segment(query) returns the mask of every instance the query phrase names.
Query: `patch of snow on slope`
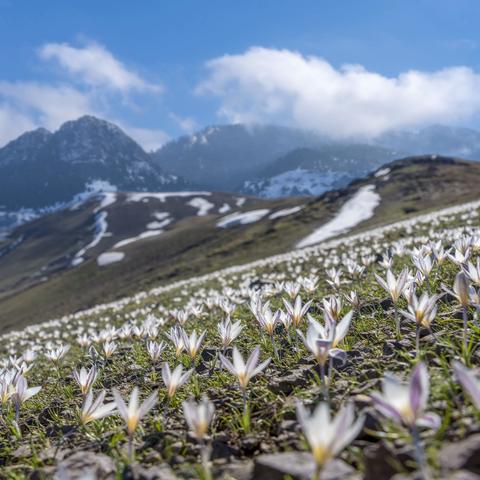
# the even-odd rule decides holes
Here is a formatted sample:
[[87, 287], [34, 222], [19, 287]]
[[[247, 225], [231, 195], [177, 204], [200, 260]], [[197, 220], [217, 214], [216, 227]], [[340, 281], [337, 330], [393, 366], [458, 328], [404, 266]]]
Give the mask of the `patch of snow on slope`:
[[303, 209], [303, 205], [299, 206], [280, 210], [272, 213], [269, 217], [269, 219], [274, 219], [294, 214]]
[[244, 189], [248, 192], [268, 198], [277, 198], [298, 195], [313, 195], [317, 196], [322, 194], [336, 186], [336, 185], [345, 175], [340, 172], [332, 172], [322, 173], [315, 171], [298, 168], [298, 169], [287, 171], [264, 180], [253, 181], [245, 182]]
[[172, 222], [172, 219], [168, 218], [167, 218], [162, 221], [154, 221], [147, 224], [146, 228], [149, 230], [157, 230], [162, 228], [166, 226]]
[[381, 177], [386, 176], [390, 173], [391, 169], [389, 168], [383, 168], [379, 170], [373, 175], [377, 178]]
[[199, 197], [196, 197], [187, 202], [187, 205], [192, 206], [192, 207], [198, 209], [197, 216], [204, 216], [208, 214], [209, 212], [215, 205], [212, 203], [203, 198]]
[[[80, 263], [79, 260], [75, 260], [82, 258], [86, 251], [94, 247], [99, 244], [103, 237], [107, 235], [108, 224], [106, 220], [107, 216], [107, 212], [101, 212], [96, 215], [95, 219], [94, 232], [94, 237], [92, 241], [79, 251], [76, 253], [75, 258], [71, 265], [74, 266]], [[78, 261], [79, 263], [74, 263]]]
[[379, 204], [381, 199], [379, 194], [375, 192], [375, 185], [368, 185], [360, 188], [354, 196], [344, 204], [337, 215], [330, 221], [323, 225], [298, 243], [295, 247], [302, 248], [315, 244], [327, 239], [344, 233], [361, 222], [372, 217], [375, 209]]
[[233, 213], [219, 220], [216, 225], [221, 228], [226, 228], [231, 227], [237, 225], [243, 225], [253, 223], [259, 220], [267, 215], [271, 211], [268, 209], [259, 209], [257, 210], [253, 210], [246, 212], [241, 212]]
[[95, 208], [94, 212], [97, 213], [97, 212], [106, 208], [116, 202], [117, 196], [117, 194], [112, 192], [105, 192], [101, 201], [101, 202], [98, 207]]
[[170, 215], [170, 213], [168, 212], [154, 212], [153, 215], [157, 220], [163, 220], [169, 217]]
[[98, 197], [102, 197], [102, 203], [105, 202], [104, 206], [101, 205], [95, 210], [98, 211], [116, 201], [116, 197], [117, 187], [104, 180], [97, 179], [85, 184], [85, 191], [75, 195], [71, 201], [63, 206], [69, 206], [71, 211], [78, 209], [86, 201], [92, 198]]
[[132, 202], [137, 202], [147, 200], [151, 198], [157, 199], [164, 203], [167, 198], [178, 197], [205, 196], [210, 196], [211, 192], [200, 191], [192, 192], [186, 192], [166, 192], [160, 193], [150, 192], [132, 193], [127, 196], [127, 201]]
[[113, 247], [115, 249], [120, 248], [122, 247], [143, 239], [159, 235], [159, 234], [163, 233], [163, 230], [151, 230], [142, 233], [135, 237], [128, 238], [120, 241], [116, 243]]
[[218, 212], [222, 214], [225, 213], [226, 213], [231, 210], [231, 208], [229, 204], [225, 203], [219, 208]]
[[242, 197], [240, 197], [236, 199], [236, 203], [235, 201], [237, 207], [242, 207], [244, 204], [246, 200], [246, 198]]
[[112, 264], [123, 260], [125, 256], [126, 255], [122, 252], [107, 252], [100, 254], [97, 258], [97, 263], [100, 267]]

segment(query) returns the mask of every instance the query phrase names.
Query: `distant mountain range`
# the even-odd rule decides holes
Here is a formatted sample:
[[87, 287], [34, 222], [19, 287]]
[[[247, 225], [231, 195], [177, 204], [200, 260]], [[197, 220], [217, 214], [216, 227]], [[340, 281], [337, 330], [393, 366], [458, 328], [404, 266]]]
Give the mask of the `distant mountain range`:
[[155, 152], [147, 153], [117, 126], [89, 115], [64, 124], [54, 133], [42, 128], [24, 134], [0, 149], [0, 232], [4, 228], [66, 205], [75, 197], [95, 190], [142, 191], [170, 191], [193, 190], [221, 191], [267, 197], [318, 195], [333, 188], [339, 188], [392, 160], [410, 155], [439, 154], [480, 160], [480, 133], [470, 129], [441, 126], [432, 126], [413, 132], [389, 132], [368, 143], [336, 142], [315, 132], [276, 126], [261, 126], [229, 125], [208, 127], [194, 134], [171, 141]]
[[23, 134], [0, 150], [0, 205], [9, 210], [24, 208], [40, 208], [71, 200], [73, 196], [86, 190], [89, 184], [96, 182], [122, 190], [166, 190], [179, 187], [179, 180], [173, 175], [165, 173], [142, 148], [114, 124], [89, 116], [84, 116], [77, 120], [66, 122], [54, 134], [42, 128]]

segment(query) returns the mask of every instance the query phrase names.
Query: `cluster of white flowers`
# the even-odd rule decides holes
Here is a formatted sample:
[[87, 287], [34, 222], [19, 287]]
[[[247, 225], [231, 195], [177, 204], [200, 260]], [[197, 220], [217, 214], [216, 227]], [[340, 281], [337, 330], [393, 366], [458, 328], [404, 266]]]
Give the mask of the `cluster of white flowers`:
[[[0, 337], [0, 347], [5, 355], [0, 361], [0, 401], [3, 412], [13, 405], [15, 426], [19, 432], [20, 407], [42, 388], [27, 386], [28, 373], [36, 363], [48, 358], [59, 374], [71, 350], [80, 350], [84, 364], [72, 373], [82, 399], [78, 423], [85, 425], [116, 413], [124, 420], [129, 442], [129, 457], [133, 461], [135, 432], [142, 418], [155, 412], [160, 393], [155, 389], [140, 406], [138, 388], [134, 386], [127, 406], [119, 389], [111, 389], [114, 402], [104, 403], [109, 393], [104, 390], [94, 391], [104, 368], [135, 345], [140, 345], [149, 357], [154, 372], [160, 363], [165, 397], [164, 417], [179, 389], [188, 382], [194, 383], [199, 402], [183, 402], [184, 416], [189, 429], [202, 445], [216, 410], [202, 390], [195, 373], [206, 345], [216, 346], [216, 353], [210, 370], [223, 370], [234, 376], [243, 395], [243, 427], [249, 428], [249, 385], [252, 378], [268, 371], [273, 358], [264, 358], [258, 345], [250, 351], [246, 360], [238, 348], [239, 340], [253, 334], [235, 315], [246, 306], [259, 331], [271, 341], [274, 362], [282, 358], [277, 344], [284, 342], [297, 352], [304, 348], [312, 354], [318, 366], [323, 399], [311, 415], [301, 402], [297, 407], [298, 420], [311, 447], [319, 472], [327, 461], [336, 455], [356, 437], [362, 429], [363, 417], [355, 418], [353, 403], [347, 403], [331, 420], [329, 390], [334, 361], [348, 362], [348, 349], [343, 345], [361, 308], [360, 283], [373, 272], [378, 285], [389, 295], [398, 338], [414, 324], [416, 335], [416, 355], [420, 357], [420, 331], [427, 328], [432, 334], [439, 305], [445, 295], [454, 299], [463, 314], [463, 363], [454, 363], [455, 375], [476, 406], [480, 407], [480, 386], [470, 370], [463, 365], [468, 361], [469, 320], [476, 321], [480, 307], [480, 232], [478, 225], [480, 203], [472, 203], [293, 252], [158, 288], [122, 300], [28, 328], [21, 332], [11, 332]], [[429, 377], [426, 365], [418, 360], [407, 385], [391, 374], [384, 375], [382, 392], [371, 393], [371, 401], [382, 414], [408, 428], [416, 440], [418, 427], [438, 428], [439, 416], [426, 411], [429, 392]], [[452, 288], [444, 285], [440, 291], [431, 291], [439, 273], [446, 267], [455, 269], [456, 276]], [[201, 324], [207, 317], [216, 319], [214, 333], [190, 328]], [[315, 298], [322, 283], [328, 286], [329, 294], [316, 304]], [[419, 441], [415, 440], [418, 463], [422, 469], [426, 468]], [[166, 352], [174, 354], [176, 364], [172, 369], [166, 358]], [[169, 308], [162, 305], [162, 298], [168, 296], [171, 302]], [[409, 265], [395, 274], [395, 268], [400, 263]], [[209, 467], [206, 455], [201, 459], [207, 471]], [[473, 318], [469, 318], [470, 309], [476, 310]]]

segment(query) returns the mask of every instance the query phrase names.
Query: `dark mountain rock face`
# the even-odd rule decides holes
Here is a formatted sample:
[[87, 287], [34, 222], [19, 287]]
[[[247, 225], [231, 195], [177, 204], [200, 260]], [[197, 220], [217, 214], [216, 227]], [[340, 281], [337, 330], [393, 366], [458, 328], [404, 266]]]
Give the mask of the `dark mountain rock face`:
[[36, 209], [71, 200], [73, 196], [86, 190], [86, 185], [101, 181], [122, 190], [144, 191], [149, 190], [169, 190], [178, 188], [183, 183], [174, 176], [166, 174], [155, 164], [147, 153], [118, 127], [108, 122], [90, 116], [86, 116], [77, 120], [68, 122], [53, 134], [44, 129], [39, 129], [25, 134], [0, 149], [0, 205], [9, 210], [24, 208]]

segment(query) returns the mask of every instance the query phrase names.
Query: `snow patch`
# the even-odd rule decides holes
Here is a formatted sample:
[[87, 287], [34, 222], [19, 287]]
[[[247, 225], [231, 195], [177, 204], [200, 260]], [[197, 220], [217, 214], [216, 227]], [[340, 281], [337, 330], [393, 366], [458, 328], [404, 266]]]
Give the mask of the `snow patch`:
[[219, 208], [218, 212], [222, 214], [225, 213], [226, 213], [231, 210], [231, 208], [229, 204], [225, 203]]
[[354, 196], [344, 204], [337, 215], [330, 221], [323, 225], [298, 243], [295, 247], [302, 248], [315, 244], [327, 239], [344, 233], [361, 222], [372, 217], [375, 209], [379, 204], [381, 199], [379, 194], [375, 192], [375, 185], [368, 185], [360, 188]]
[[147, 200], [153, 198], [163, 202], [168, 198], [177, 197], [207, 196], [211, 196], [211, 192], [200, 191], [192, 192], [187, 191], [183, 192], [165, 192], [161, 193], [151, 192], [146, 192], [132, 193], [127, 196], [127, 201], [132, 202], [137, 202]]
[[346, 183], [346, 175], [341, 172], [328, 172], [322, 173], [317, 171], [298, 168], [296, 169], [287, 171], [263, 180], [251, 181], [244, 182], [244, 191], [267, 198], [278, 198], [291, 196], [308, 195], [313, 195], [318, 196], [333, 188], [342, 184]]
[[244, 204], [246, 200], [246, 198], [242, 197], [238, 197], [240, 198], [237, 198], [235, 203], [237, 207], [242, 207]]
[[100, 254], [97, 258], [97, 263], [100, 267], [112, 264], [113, 263], [119, 262], [123, 260], [125, 256], [126, 255], [122, 252], [107, 252]]
[[391, 171], [391, 169], [389, 168], [384, 168], [379, 170], [373, 175], [377, 178], [382, 177], [388, 175]]
[[168, 212], [154, 212], [152, 216], [158, 220], [163, 220], [169, 217], [170, 215], [170, 213]]
[[104, 236], [105, 237], [107, 234], [108, 224], [106, 220], [107, 216], [107, 212], [101, 212], [96, 215], [95, 219], [94, 230], [94, 237], [92, 241], [79, 251], [76, 253], [75, 258], [72, 262], [72, 266], [76, 266], [80, 263], [73, 263], [79, 261], [75, 259], [83, 258], [84, 254], [90, 249], [98, 245]]
[[162, 228], [168, 225], [172, 222], [172, 219], [168, 218], [167, 218], [162, 221], [156, 221], [148, 223], [146, 227], [149, 230], [157, 230]]
[[137, 236], [125, 239], [116, 243], [113, 247], [115, 249], [120, 248], [122, 247], [143, 239], [159, 235], [164, 232], [162, 231], [164, 230], [152, 230], [141, 233]]
[[204, 216], [208, 214], [209, 212], [215, 205], [207, 200], [203, 198], [199, 197], [196, 197], [187, 202], [187, 205], [192, 206], [192, 207], [198, 209], [197, 216]]
[[268, 209], [260, 209], [256, 210], [252, 210], [247, 212], [241, 212], [233, 213], [221, 219], [217, 222], [216, 226], [220, 228], [226, 228], [231, 227], [237, 225], [243, 225], [253, 223], [259, 220], [267, 215], [271, 211]]
[[269, 219], [274, 219], [294, 214], [303, 209], [305, 207], [302, 205], [286, 209], [279, 210], [275, 212], [272, 213], [269, 217]]

